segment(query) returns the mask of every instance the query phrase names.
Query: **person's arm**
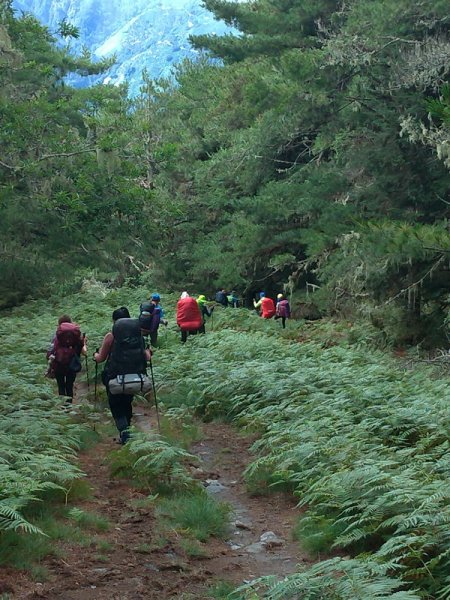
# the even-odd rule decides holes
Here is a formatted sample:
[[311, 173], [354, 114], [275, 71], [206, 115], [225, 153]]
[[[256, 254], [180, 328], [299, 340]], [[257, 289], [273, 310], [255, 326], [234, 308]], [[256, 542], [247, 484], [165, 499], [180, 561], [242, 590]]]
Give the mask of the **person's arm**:
[[103, 340], [102, 345], [99, 351], [93, 354], [94, 360], [98, 363], [104, 362], [108, 357], [110, 353], [114, 339], [112, 332], [108, 332], [105, 336]]
[[85, 356], [87, 355], [87, 337], [84, 333], [81, 339], [81, 344], [80, 353], [78, 354]]
[[259, 300], [257, 303], [254, 299], [253, 304], [254, 302], [254, 307], [256, 308], [260, 308], [261, 304], [262, 304], [262, 300]]

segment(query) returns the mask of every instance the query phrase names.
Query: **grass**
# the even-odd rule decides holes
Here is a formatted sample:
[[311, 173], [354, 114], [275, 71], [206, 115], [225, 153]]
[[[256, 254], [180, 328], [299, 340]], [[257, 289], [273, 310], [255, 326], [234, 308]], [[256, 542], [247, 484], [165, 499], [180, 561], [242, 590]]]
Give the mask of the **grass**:
[[169, 409], [161, 419], [161, 433], [168, 442], [172, 444], [178, 445], [185, 449], [189, 449], [193, 443], [201, 440], [201, 432], [194, 420], [191, 411], [184, 409], [179, 410], [173, 409]]
[[73, 520], [78, 526], [84, 529], [91, 530], [98, 532], [105, 532], [109, 530], [111, 526], [110, 522], [106, 518], [94, 513], [85, 511], [81, 509], [75, 507], [68, 510], [68, 515], [69, 519]]
[[180, 532], [184, 532], [188, 537], [192, 537], [201, 542], [205, 542], [211, 537], [215, 537], [223, 539], [227, 534], [229, 529], [229, 523], [230, 507], [225, 503], [217, 502], [206, 494], [206, 492], [193, 495], [178, 496], [174, 498], [162, 499], [156, 512]]
[[323, 516], [319, 518], [307, 517], [300, 517], [293, 531], [293, 539], [299, 543], [302, 549], [307, 551], [312, 557], [319, 557], [320, 554], [327, 553], [338, 535], [343, 531], [344, 527], [338, 527], [333, 519], [328, 519]]
[[109, 457], [109, 461], [112, 475], [118, 477], [126, 478], [140, 489], [167, 496], [189, 490], [194, 491], [199, 485], [192, 477], [188, 468], [188, 462], [195, 462], [195, 457], [180, 447], [174, 446], [161, 436], [155, 433], [146, 434], [133, 431], [131, 439], [124, 447], [111, 453]]
[[188, 557], [193, 558], [204, 558], [208, 556], [208, 549], [203, 545], [196, 539], [184, 538], [179, 541], [179, 544]]
[[0, 565], [11, 566], [18, 569], [30, 570], [47, 556], [51, 555], [56, 556], [58, 551], [54, 543], [54, 539], [37, 534], [22, 534], [12, 531], [4, 531], [0, 533]]
[[138, 553], [141, 554], [150, 554], [153, 550], [153, 546], [147, 543], [142, 543], [137, 546], [133, 548], [133, 551]]
[[227, 600], [236, 588], [230, 583], [226, 581], [219, 581], [213, 585], [209, 590], [208, 597], [217, 600]]

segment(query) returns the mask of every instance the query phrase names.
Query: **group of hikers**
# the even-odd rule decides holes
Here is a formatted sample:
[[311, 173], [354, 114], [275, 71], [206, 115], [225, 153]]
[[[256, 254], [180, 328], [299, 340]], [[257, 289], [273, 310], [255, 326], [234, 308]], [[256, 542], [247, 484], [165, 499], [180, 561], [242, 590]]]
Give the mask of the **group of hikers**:
[[[106, 363], [100, 377], [106, 389], [110, 410], [119, 433], [119, 442], [125, 444], [129, 438], [129, 429], [132, 417], [132, 403], [134, 395], [139, 393], [144, 394], [154, 388], [151, 347], [157, 346], [158, 330], [161, 324], [167, 325], [159, 293], [153, 293], [147, 301], [140, 304], [138, 318], [131, 318], [128, 308], [123, 306], [112, 312], [112, 328], [104, 337], [102, 344], [92, 355], [96, 365]], [[79, 325], [73, 322], [70, 316], [66, 314], [59, 317], [57, 329], [47, 353], [48, 365], [47, 376], [57, 380], [59, 395], [66, 397], [68, 405], [73, 402], [75, 376], [82, 369], [81, 356], [85, 356], [87, 369], [87, 341], [86, 334], [82, 334]], [[204, 334], [206, 318], [212, 318], [215, 305], [209, 304], [204, 294], [192, 298], [185, 290], [178, 301], [176, 312], [176, 321], [181, 333], [181, 342], [186, 343], [188, 335]], [[283, 328], [290, 315], [290, 305], [281, 293], [277, 295], [277, 304], [262, 291], [258, 301], [254, 301], [254, 308], [260, 309], [262, 318], [281, 319]], [[216, 293], [216, 303], [223, 306], [237, 308], [239, 304], [239, 299], [234, 291], [228, 294], [223, 288]], [[147, 378], [147, 366], [150, 366], [152, 379]]]

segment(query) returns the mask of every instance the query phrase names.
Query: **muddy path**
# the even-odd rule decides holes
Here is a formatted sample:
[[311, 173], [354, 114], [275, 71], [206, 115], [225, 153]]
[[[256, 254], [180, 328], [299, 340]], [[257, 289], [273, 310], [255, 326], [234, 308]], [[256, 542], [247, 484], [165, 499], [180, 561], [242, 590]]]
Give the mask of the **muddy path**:
[[[228, 503], [231, 507], [230, 532], [219, 554], [208, 559], [210, 570], [220, 579], [225, 579], [237, 584], [265, 575], [277, 575], [281, 577], [297, 571], [297, 565], [310, 562], [308, 555], [300, 550], [299, 544], [292, 540], [292, 532], [299, 513], [295, 499], [283, 493], [276, 493], [265, 496], [253, 496], [249, 494], [243, 475], [245, 469], [252, 459], [249, 450], [252, 440], [241, 435], [228, 424], [220, 423], [201, 423], [201, 440], [193, 445], [190, 450], [199, 460], [199, 467], [194, 470], [194, 476], [202, 482], [208, 493], [216, 499]], [[140, 406], [137, 419], [138, 425], [142, 430], [148, 430], [156, 421], [156, 415], [150, 410]]]
[[[291, 540], [291, 534], [298, 511], [293, 500], [282, 494], [252, 498], [247, 492], [242, 473], [250, 460], [249, 451], [250, 442], [227, 424], [202, 424], [202, 438], [190, 449], [199, 459], [198, 467], [193, 467], [194, 476], [200, 480], [211, 495], [230, 504], [232, 508], [231, 524], [228, 539], [208, 541], [206, 556], [189, 557], [180, 545], [179, 535], [174, 530], [162, 532], [152, 505], [141, 505], [147, 494], [138, 490], [128, 482], [111, 477], [108, 455], [118, 447], [111, 436], [104, 437], [94, 448], [80, 454], [80, 465], [93, 492], [89, 499], [76, 502], [77, 508], [106, 517], [111, 525], [108, 531], [95, 534], [89, 544], [81, 546], [77, 543], [64, 542], [56, 555], [42, 560], [49, 577], [44, 581], [32, 581], [27, 574], [3, 570], [0, 574], [9, 598], [26, 599], [39, 598], [67, 600], [188, 599], [212, 599], [208, 591], [216, 582], [225, 581], [237, 585], [262, 575], [274, 574], [282, 576], [296, 571], [296, 565], [307, 562], [307, 558]], [[135, 406], [135, 424], [142, 430], [156, 429], [156, 417], [148, 405]]]

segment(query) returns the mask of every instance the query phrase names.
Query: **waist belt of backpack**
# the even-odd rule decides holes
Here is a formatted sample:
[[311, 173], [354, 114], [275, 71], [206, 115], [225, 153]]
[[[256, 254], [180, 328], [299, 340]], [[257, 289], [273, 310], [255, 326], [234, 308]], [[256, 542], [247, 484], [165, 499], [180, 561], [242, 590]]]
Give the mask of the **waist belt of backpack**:
[[[122, 382], [123, 394], [125, 391], [125, 375], [122, 375]], [[141, 393], [143, 390], [143, 376], [142, 374], [138, 374], [140, 378], [141, 384]]]

